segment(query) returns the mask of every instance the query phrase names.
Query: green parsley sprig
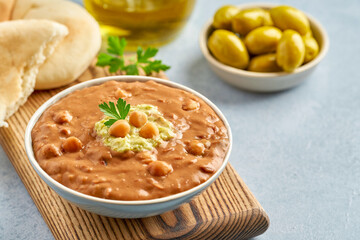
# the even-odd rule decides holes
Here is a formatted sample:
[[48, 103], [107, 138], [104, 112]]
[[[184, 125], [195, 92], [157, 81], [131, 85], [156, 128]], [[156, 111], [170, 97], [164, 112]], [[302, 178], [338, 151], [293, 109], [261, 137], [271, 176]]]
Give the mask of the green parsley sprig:
[[149, 47], [145, 51], [139, 46], [136, 53], [136, 59], [128, 64], [125, 64], [124, 54], [124, 50], [127, 44], [126, 40], [123, 38], [119, 38], [115, 36], [108, 36], [108, 44], [107, 53], [99, 53], [96, 65], [102, 67], [109, 66], [109, 72], [113, 73], [119, 70], [125, 71], [127, 75], [139, 75], [139, 67], [145, 71], [146, 75], [149, 75], [153, 72], [157, 72], [169, 70], [170, 66], [163, 64], [161, 60], [152, 60], [151, 58], [155, 57], [159, 49]]
[[109, 102], [109, 104], [108, 104], [105, 102], [99, 105], [100, 110], [107, 116], [111, 118], [104, 123], [108, 128], [118, 120], [120, 120], [125, 119], [128, 114], [130, 110], [130, 104], [127, 104], [126, 101], [120, 98], [119, 98], [117, 102], [116, 107], [114, 103], [115, 102]]

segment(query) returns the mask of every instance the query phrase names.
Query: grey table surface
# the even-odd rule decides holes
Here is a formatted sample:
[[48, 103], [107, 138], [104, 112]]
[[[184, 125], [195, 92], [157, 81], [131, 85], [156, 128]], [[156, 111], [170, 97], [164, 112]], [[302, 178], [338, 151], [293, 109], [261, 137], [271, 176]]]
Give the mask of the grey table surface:
[[[268, 231], [256, 239], [359, 239], [360, 233], [360, 46], [360, 0], [325, 0], [319, 1], [307, 0], [297, 1], [283, 0], [276, 3], [292, 5], [316, 17], [327, 29], [330, 39], [330, 49], [326, 57], [304, 84], [291, 90], [273, 94], [258, 94], [241, 91], [221, 81], [211, 70], [202, 55], [198, 43], [198, 35], [203, 25], [212, 15], [218, 7], [227, 3], [240, 4], [245, 1], [234, 1], [198, 0], [192, 16], [182, 34], [172, 43], [160, 49], [159, 57], [173, 67], [167, 74], [172, 81], [184, 84], [202, 93], [211, 100], [221, 109], [228, 119], [234, 135], [234, 146], [230, 161], [267, 212], [272, 222]], [[52, 239], [53, 237], [6, 155], [0, 146], [0, 239]]]

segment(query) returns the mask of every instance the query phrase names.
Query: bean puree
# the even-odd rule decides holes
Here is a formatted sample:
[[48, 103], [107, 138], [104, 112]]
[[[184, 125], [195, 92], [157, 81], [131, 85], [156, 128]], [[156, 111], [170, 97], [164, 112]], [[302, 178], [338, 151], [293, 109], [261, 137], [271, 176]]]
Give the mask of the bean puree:
[[[203, 183], [219, 169], [227, 152], [229, 145], [228, 133], [223, 123], [212, 109], [204, 101], [190, 93], [179, 89], [169, 87], [152, 81], [142, 82], [122, 82], [110, 81], [103, 84], [87, 88], [73, 92], [50, 107], [44, 112], [32, 130], [33, 147], [36, 159], [40, 165], [53, 179], [70, 188], [82, 193], [102, 198], [118, 200], [142, 200], [159, 198], [185, 191]], [[163, 141], [151, 151], [134, 152], [130, 151], [120, 153], [112, 150], [103, 144], [101, 137], [97, 135], [94, 129], [94, 124], [104, 118], [104, 114], [100, 110], [98, 105], [104, 102], [116, 102], [118, 98], [122, 98], [133, 106], [144, 104], [156, 106], [166, 119], [173, 124], [175, 137], [167, 141]]]

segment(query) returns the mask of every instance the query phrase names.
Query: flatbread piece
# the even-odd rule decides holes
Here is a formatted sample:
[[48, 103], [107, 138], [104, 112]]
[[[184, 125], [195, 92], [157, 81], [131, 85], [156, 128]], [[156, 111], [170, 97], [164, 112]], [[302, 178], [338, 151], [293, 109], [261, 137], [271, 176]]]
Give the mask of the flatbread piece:
[[46, 19], [58, 22], [67, 26], [69, 30], [69, 34], [55, 50], [53, 54], [45, 62], [39, 69], [39, 73], [37, 77], [35, 89], [49, 89], [63, 86], [75, 80], [85, 71], [97, 54], [101, 45], [101, 36], [99, 26], [93, 17], [82, 7], [75, 3], [63, 0], [17, 0], [12, 15], [12, 19]]
[[29, 95], [33, 92], [37, 73], [40, 66], [52, 53], [59, 42], [61, 42], [68, 33], [67, 27], [58, 23], [46, 20], [19, 20], [15, 21], [0, 22], [0, 111], [0, 127], [8, 125], [4, 121], [16, 111], [27, 99]]

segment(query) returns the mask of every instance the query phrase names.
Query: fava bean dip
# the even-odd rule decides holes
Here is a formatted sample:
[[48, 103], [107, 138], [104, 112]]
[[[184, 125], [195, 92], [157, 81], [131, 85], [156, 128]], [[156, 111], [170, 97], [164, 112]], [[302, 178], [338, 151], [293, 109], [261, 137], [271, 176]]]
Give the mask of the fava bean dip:
[[[198, 97], [188, 92], [152, 81], [142, 82], [122, 82], [110, 81], [100, 85], [87, 88], [73, 92], [50, 107], [44, 112], [32, 130], [32, 139], [35, 156], [41, 167], [54, 179], [67, 187], [85, 194], [102, 198], [118, 200], [144, 200], [164, 197], [190, 189], [204, 182], [216, 172], [222, 164], [229, 147], [229, 142], [227, 129], [212, 108]], [[99, 109], [99, 105], [104, 104], [130, 104], [128, 114], [121, 120], [113, 119]]]

